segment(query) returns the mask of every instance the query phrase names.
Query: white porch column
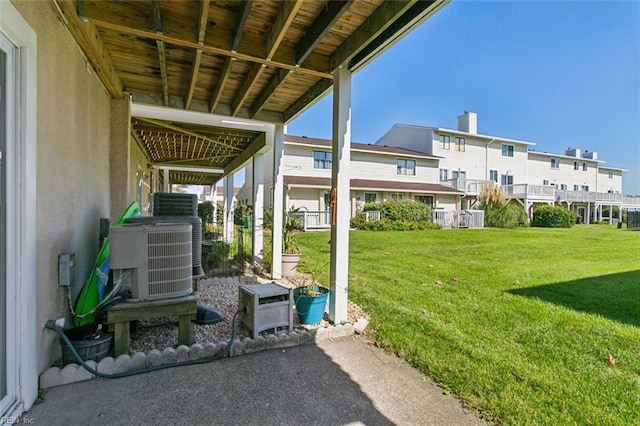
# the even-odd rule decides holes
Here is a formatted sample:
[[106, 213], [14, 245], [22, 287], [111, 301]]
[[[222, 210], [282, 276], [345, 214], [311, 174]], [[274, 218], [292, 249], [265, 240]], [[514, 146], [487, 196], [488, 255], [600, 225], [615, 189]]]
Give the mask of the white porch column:
[[224, 208], [224, 216], [223, 229], [224, 241], [228, 243], [232, 242], [234, 237], [234, 226], [233, 203], [233, 187], [234, 183], [233, 174], [230, 174], [224, 177], [224, 194], [223, 198]]
[[217, 181], [212, 187], [212, 196], [213, 212], [213, 216], [212, 221], [213, 219], [213, 224], [216, 225], [218, 224], [217, 218], [218, 214], [218, 207], [217, 186]]
[[168, 193], [170, 192], [170, 170], [168, 169], [164, 169], [163, 172], [163, 178], [164, 176], [163, 183], [163, 192]]
[[351, 73], [346, 66], [341, 66], [335, 71], [333, 83], [332, 156], [332, 210], [330, 270], [330, 296], [329, 317], [335, 324], [347, 321], [348, 279], [350, 204], [350, 156], [351, 134]]
[[263, 257], [262, 253], [263, 247], [263, 226], [264, 204], [264, 157], [261, 153], [253, 156], [252, 173], [252, 199], [253, 213], [252, 236], [252, 252], [253, 263], [258, 265], [262, 264]]
[[275, 125], [273, 147], [273, 212], [272, 235], [272, 257], [271, 274], [273, 279], [277, 279], [282, 277], [282, 236], [284, 203], [284, 171], [282, 161], [284, 146], [284, 125]]
[[153, 183], [152, 192], [160, 192], [159, 175], [159, 171], [158, 167], [153, 167], [152, 172], [152, 179]]

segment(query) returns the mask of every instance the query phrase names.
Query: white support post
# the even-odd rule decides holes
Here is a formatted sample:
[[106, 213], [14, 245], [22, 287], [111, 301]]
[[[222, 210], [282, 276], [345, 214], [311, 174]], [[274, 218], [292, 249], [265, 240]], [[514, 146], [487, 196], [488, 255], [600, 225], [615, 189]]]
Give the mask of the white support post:
[[159, 179], [159, 171], [158, 167], [153, 167], [152, 171], [153, 191], [151, 192], [159, 192], [161, 187], [160, 188]]
[[234, 183], [233, 174], [230, 174], [224, 177], [224, 194], [223, 198], [224, 206], [224, 216], [223, 229], [224, 241], [227, 243], [231, 243], [234, 238], [234, 226], [233, 203], [233, 187]]
[[261, 153], [253, 156], [252, 179], [252, 200], [253, 212], [252, 235], [252, 251], [253, 263], [261, 266], [263, 258], [262, 250], [264, 245], [263, 236], [264, 197], [264, 157]]
[[217, 216], [218, 218], [218, 204], [217, 187], [217, 183], [215, 183], [212, 187], [212, 196], [213, 212], [213, 216], [212, 220], [214, 225], [218, 225]]
[[350, 208], [350, 169], [351, 121], [351, 73], [346, 66], [341, 66], [334, 72], [333, 91], [332, 152], [332, 203], [330, 273], [330, 296], [329, 317], [335, 323], [341, 323], [347, 321], [348, 279]]
[[170, 192], [170, 170], [168, 169], [164, 169], [163, 172], [164, 179], [163, 180], [163, 192], [168, 193]]
[[273, 199], [272, 232], [272, 261], [271, 270], [273, 279], [278, 279], [282, 277], [282, 235], [283, 223], [284, 201], [284, 170], [282, 161], [284, 146], [284, 125], [275, 125], [273, 148]]

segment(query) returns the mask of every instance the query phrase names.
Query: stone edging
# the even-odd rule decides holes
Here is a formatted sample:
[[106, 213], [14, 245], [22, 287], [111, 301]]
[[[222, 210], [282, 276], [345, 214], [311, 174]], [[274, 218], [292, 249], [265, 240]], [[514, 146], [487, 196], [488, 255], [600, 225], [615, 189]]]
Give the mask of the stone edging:
[[[93, 361], [87, 361], [86, 364], [100, 373], [109, 374], [121, 373], [169, 364], [212, 358], [225, 352], [228, 342], [214, 343], [210, 342], [205, 344], [196, 343], [190, 346], [181, 345], [176, 348], [169, 347], [161, 351], [154, 349], [147, 353], [139, 352], [132, 355], [124, 354], [116, 358], [110, 357], [104, 358], [97, 363]], [[255, 339], [247, 338], [235, 341], [230, 349], [230, 357], [267, 350], [284, 348], [315, 343], [352, 336], [356, 332], [353, 324], [345, 323], [310, 330], [298, 329], [292, 331], [266, 335], [265, 337], [259, 336]], [[97, 377], [77, 364], [68, 364], [62, 368], [54, 367], [49, 368], [40, 375], [40, 388], [44, 389], [91, 379]]]

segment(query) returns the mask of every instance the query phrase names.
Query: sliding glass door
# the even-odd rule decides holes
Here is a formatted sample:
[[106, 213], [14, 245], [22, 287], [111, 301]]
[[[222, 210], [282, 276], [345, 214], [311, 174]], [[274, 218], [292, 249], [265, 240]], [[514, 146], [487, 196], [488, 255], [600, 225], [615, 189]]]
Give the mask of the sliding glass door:
[[0, 33], [0, 408], [2, 404], [2, 401], [7, 399], [7, 329], [8, 325], [7, 316], [7, 285], [6, 262], [7, 247], [6, 236], [6, 195], [7, 191], [6, 184], [6, 160], [5, 155], [9, 129], [7, 124], [8, 112], [7, 98], [8, 84], [8, 72], [7, 59], [10, 57], [11, 47], [6, 39]]

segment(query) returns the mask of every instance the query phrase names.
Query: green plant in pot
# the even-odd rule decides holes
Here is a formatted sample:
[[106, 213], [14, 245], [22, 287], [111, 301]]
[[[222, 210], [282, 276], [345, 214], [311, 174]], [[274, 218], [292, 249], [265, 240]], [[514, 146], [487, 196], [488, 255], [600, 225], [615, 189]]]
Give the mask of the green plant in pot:
[[328, 262], [309, 262], [305, 260], [299, 266], [299, 271], [306, 276], [305, 281], [293, 291], [296, 313], [301, 324], [305, 324], [314, 325], [320, 323], [323, 319], [327, 300], [330, 290], [320, 284], [320, 279], [324, 276], [328, 269]]
[[301, 227], [301, 219], [291, 215], [299, 212], [299, 208], [296, 209], [291, 209], [289, 213], [285, 212], [282, 230], [282, 275], [286, 277], [294, 276], [300, 260], [300, 249], [296, 235]]

